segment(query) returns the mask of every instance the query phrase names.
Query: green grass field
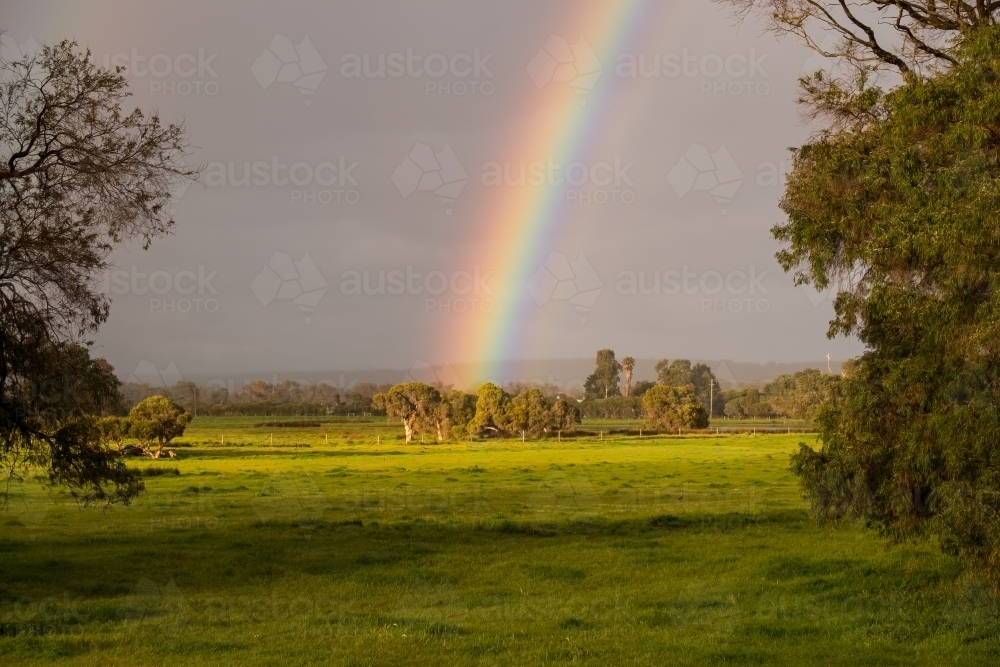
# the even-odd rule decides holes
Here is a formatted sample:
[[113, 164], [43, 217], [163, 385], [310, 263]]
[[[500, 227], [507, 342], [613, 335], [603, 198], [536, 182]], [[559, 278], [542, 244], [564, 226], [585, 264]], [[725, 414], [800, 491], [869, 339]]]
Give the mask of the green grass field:
[[957, 563], [928, 545], [892, 546], [860, 527], [820, 528], [809, 520], [787, 457], [807, 435], [746, 435], [505, 441], [404, 445], [400, 427], [381, 418], [325, 421], [320, 427], [253, 427], [286, 418], [197, 418], [187, 431], [173, 461], [134, 460], [135, 466], [165, 473], [146, 477], [147, 493], [129, 507], [79, 509], [67, 495], [28, 484], [14, 488], [7, 514], [0, 517], [0, 665], [93, 665], [256, 665], [533, 664], [654, 665], [757, 664], [888, 665], [997, 664], [1000, 659], [1000, 606], [988, 590], [963, 576]]

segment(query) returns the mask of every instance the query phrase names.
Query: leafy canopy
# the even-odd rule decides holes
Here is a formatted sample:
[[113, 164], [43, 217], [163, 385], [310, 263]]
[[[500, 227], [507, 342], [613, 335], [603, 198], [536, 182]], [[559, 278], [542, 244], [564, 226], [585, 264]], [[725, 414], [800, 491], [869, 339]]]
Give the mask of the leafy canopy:
[[648, 428], [659, 429], [669, 429], [681, 427], [690, 428], [706, 428], [709, 424], [707, 411], [700, 405], [691, 388], [686, 386], [675, 387], [663, 385], [656, 385], [645, 392], [642, 397], [642, 401], [645, 414], [645, 423]]
[[818, 417], [823, 449], [816, 451], [804, 445], [793, 461], [818, 516], [829, 519], [859, 515], [897, 539], [935, 532], [944, 546], [1000, 580], [1000, 369], [1000, 29], [991, 25], [969, 33], [959, 47], [950, 51], [956, 64], [930, 77], [912, 76], [890, 93], [870, 87], [840, 100], [850, 121], [831, 128], [797, 151], [782, 207], [789, 218], [772, 231], [786, 246], [777, 256], [784, 269], [795, 271], [798, 282], [839, 287], [829, 334], [856, 335], [867, 348]]

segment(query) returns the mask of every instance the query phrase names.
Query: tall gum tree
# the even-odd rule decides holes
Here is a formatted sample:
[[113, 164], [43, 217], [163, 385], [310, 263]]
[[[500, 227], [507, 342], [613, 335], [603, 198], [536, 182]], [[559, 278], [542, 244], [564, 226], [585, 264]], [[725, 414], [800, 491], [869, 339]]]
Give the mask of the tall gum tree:
[[[723, 0], [742, 14], [758, 11], [776, 32], [794, 34], [826, 55], [839, 57], [854, 69], [853, 77], [839, 78], [817, 73], [800, 81], [805, 116], [821, 125], [811, 141], [793, 151], [793, 168], [780, 206], [788, 218], [771, 231], [783, 245], [776, 258], [798, 283], [838, 289], [829, 334], [855, 336], [866, 346], [817, 418], [822, 447], [801, 446], [792, 463], [817, 516], [825, 521], [858, 516], [896, 540], [934, 535], [945, 550], [958, 555], [1000, 590], [1000, 389], [1000, 109], [1000, 3], [995, 1], [817, 0]], [[824, 34], [836, 37], [826, 48]], [[896, 80], [880, 76], [895, 71]]]
[[[107, 319], [109, 300], [100, 290], [95, 277], [109, 268], [112, 249], [130, 240], [146, 246], [172, 229], [168, 203], [177, 187], [196, 178], [198, 172], [184, 164], [188, 141], [181, 123], [162, 124], [158, 116], [123, 108], [130, 94], [123, 73], [100, 68], [72, 42], [65, 41], [17, 61], [0, 63], [0, 463], [8, 480], [21, 476], [30, 468], [46, 469], [52, 481], [66, 485], [82, 500], [128, 501], [141, 490], [141, 483], [101, 439], [86, 411], [118, 392], [118, 382], [102, 360], [90, 360], [84, 342]], [[61, 381], [62, 391], [52, 390]]]

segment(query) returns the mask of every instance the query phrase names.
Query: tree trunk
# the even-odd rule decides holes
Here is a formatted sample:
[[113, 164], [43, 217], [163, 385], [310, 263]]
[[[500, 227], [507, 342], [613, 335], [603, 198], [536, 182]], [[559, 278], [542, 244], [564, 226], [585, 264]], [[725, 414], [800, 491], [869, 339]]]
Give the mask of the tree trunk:
[[410, 443], [412, 439], [413, 429], [413, 419], [408, 420], [404, 418], [402, 421], [404, 427], [405, 437], [405, 442]]

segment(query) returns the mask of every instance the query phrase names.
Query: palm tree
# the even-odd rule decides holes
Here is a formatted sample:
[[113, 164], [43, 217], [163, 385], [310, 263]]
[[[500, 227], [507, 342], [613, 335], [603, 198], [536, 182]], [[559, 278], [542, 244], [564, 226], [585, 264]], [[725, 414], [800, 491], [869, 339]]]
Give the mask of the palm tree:
[[624, 357], [621, 363], [624, 375], [624, 395], [629, 397], [631, 389], [631, 381], [632, 375], [635, 365], [635, 359], [630, 356]]

